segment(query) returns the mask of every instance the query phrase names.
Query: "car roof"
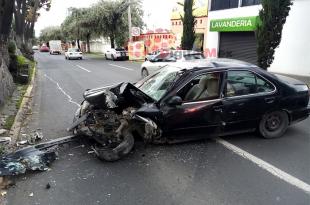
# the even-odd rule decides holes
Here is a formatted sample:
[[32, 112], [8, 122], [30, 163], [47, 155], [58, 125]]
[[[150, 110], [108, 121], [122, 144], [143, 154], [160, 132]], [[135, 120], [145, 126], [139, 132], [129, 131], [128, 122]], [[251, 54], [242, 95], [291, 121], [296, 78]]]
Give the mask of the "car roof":
[[238, 60], [225, 58], [209, 58], [207, 59], [200, 59], [190, 60], [183, 62], [176, 62], [169, 65], [170, 66], [178, 68], [181, 70], [186, 69], [186, 70], [190, 70], [195, 69], [195, 70], [204, 69], [216, 69], [235, 68], [250, 68], [248, 67], [254, 68], [258, 68], [256, 65], [246, 62]]

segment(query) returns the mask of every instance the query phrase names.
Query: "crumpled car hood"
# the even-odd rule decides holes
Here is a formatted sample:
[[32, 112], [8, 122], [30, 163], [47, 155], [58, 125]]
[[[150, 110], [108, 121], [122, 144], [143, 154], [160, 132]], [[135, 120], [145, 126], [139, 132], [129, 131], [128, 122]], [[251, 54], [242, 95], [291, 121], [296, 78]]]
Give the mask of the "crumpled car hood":
[[156, 101], [139, 89], [132, 84], [130, 83], [120, 83], [120, 84], [113, 86], [94, 89], [87, 90], [83, 95], [85, 100], [94, 105], [100, 108], [107, 108], [111, 109], [132, 106], [141, 107], [143, 104], [148, 103], [152, 103], [156, 102]]

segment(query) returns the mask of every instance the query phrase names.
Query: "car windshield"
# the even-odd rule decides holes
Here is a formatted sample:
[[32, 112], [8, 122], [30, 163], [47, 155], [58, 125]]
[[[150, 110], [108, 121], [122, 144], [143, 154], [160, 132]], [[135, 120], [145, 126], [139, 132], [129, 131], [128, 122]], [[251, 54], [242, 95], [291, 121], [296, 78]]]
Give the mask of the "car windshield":
[[71, 52], [79, 52], [79, 49], [75, 48], [72, 48], [67, 51]]
[[139, 88], [141, 90], [148, 95], [157, 101], [161, 99], [164, 96], [168, 90], [174, 83], [178, 78], [180, 69], [175, 67], [169, 66], [170, 67], [166, 67], [159, 72], [154, 75], [143, 83]]

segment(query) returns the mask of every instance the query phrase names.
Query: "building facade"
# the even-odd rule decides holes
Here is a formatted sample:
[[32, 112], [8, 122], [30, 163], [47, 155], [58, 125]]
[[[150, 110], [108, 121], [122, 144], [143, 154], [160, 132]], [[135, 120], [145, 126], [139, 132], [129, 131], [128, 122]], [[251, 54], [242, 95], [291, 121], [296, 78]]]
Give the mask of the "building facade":
[[[255, 36], [255, 32], [258, 19], [259, 10], [261, 9], [260, 0], [209, 0], [208, 27], [206, 42], [205, 46], [207, 51], [214, 51], [212, 58], [213, 57], [222, 57], [238, 59], [250, 62], [256, 64], [257, 62], [257, 51], [256, 53], [257, 44]], [[310, 53], [309, 48], [310, 44], [308, 38], [310, 35], [310, 25], [304, 26], [305, 20], [310, 18], [309, 10], [310, 6], [310, 1], [306, 0], [294, 0], [291, 10], [283, 29], [281, 45], [280, 44], [275, 53], [275, 59], [269, 70], [274, 72], [301, 75], [310, 75], [310, 60], [304, 60], [306, 59], [310, 59]]]
[[[208, 21], [208, 0], [197, 0], [193, 3], [195, 3], [195, 7], [194, 14], [196, 22], [195, 29], [196, 36], [196, 40], [193, 47], [194, 50], [204, 50], [205, 41], [206, 37]], [[176, 46], [179, 47], [181, 46], [181, 41], [183, 33], [183, 24], [181, 18], [184, 14], [183, 9], [183, 7], [176, 4], [171, 15], [171, 31], [176, 37]]]

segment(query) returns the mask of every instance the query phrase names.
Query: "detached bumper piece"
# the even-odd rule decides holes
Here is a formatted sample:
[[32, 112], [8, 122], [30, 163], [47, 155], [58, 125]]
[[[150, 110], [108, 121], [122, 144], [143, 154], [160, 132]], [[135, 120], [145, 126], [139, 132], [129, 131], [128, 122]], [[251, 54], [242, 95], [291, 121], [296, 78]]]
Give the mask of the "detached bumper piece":
[[63, 144], [68, 143], [77, 139], [77, 136], [70, 136], [62, 138], [56, 139], [48, 142], [39, 144], [34, 146], [27, 147], [2, 157], [0, 160], [0, 176], [10, 176], [22, 174], [26, 173], [26, 171], [44, 171], [48, 170], [50, 164], [56, 160], [58, 155], [56, 149], [59, 145]]

